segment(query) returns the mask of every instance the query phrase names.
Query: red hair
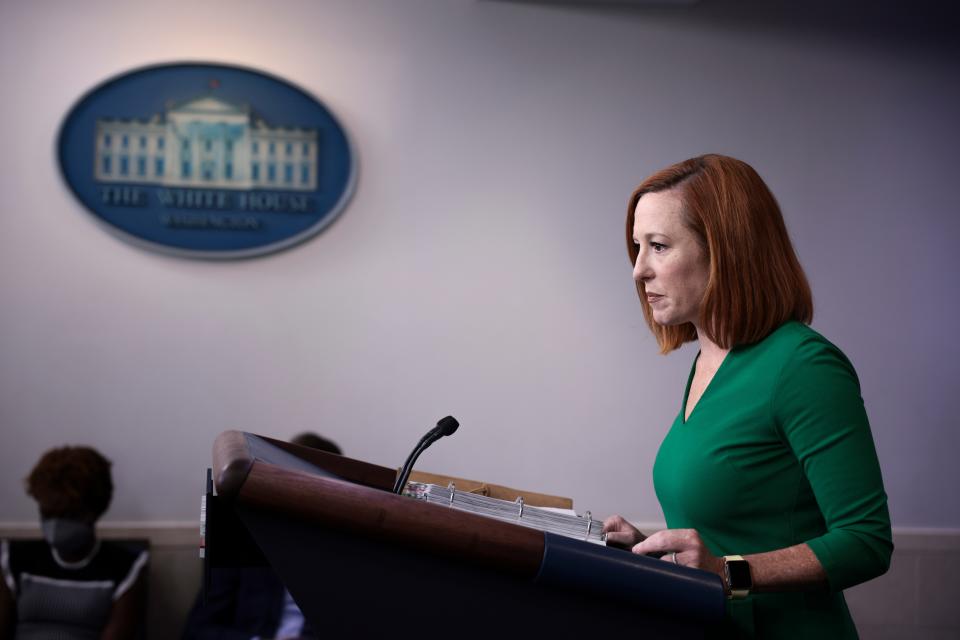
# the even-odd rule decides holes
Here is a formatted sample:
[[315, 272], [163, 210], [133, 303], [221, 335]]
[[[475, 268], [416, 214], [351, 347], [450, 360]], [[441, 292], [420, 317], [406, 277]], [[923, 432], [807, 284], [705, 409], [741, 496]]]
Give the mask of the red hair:
[[[726, 156], [710, 154], [680, 162], [655, 173], [642, 182], [630, 197], [627, 210], [626, 233], [628, 254], [632, 264], [636, 263], [638, 249], [633, 240], [634, 213], [638, 202], [644, 194], [676, 189], [683, 203], [683, 222], [696, 236], [709, 255], [709, 279], [699, 313], [699, 324], [708, 338], [722, 348], [758, 342], [789, 319], [809, 324], [813, 315], [812, 295], [808, 282], [791, 243], [780, 209], [772, 193], [754, 169], [746, 163]], [[692, 322], [674, 326], [660, 325], [654, 321], [643, 282], [635, 283], [645, 318], [663, 353], [667, 353], [697, 338]]]

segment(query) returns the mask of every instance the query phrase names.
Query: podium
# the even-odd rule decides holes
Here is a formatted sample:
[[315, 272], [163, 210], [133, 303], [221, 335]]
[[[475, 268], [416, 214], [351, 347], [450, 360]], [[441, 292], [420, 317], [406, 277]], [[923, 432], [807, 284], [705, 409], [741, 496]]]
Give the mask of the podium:
[[371, 637], [388, 632], [427, 638], [582, 637], [587, 634], [637, 633], [646, 638], [704, 638], [715, 634], [724, 616], [725, 598], [720, 578], [714, 574], [417, 500], [390, 492], [397, 473], [392, 469], [240, 431], [225, 431], [214, 442], [212, 480], [209, 474], [204, 519], [204, 575], [219, 568], [268, 564], [276, 571], [313, 627], [329, 637]]

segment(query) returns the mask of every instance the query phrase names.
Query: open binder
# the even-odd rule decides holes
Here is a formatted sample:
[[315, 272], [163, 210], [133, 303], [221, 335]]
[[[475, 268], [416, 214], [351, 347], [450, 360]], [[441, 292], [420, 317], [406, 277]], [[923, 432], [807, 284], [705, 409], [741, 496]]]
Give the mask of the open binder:
[[388, 632], [430, 637], [571, 637], [581, 634], [636, 632], [644, 637], [703, 638], [716, 629], [724, 614], [725, 598], [719, 576], [570, 537], [392, 493], [396, 470], [248, 433], [226, 431], [214, 443], [212, 476], [205, 501], [203, 526], [205, 570], [268, 563], [276, 570], [312, 626], [335, 637], [365, 637]]

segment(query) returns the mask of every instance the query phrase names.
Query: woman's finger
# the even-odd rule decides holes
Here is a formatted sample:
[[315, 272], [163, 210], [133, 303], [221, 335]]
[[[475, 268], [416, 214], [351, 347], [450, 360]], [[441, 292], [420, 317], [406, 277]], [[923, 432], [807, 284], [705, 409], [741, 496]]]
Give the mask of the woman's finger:
[[608, 544], [611, 543], [619, 545], [629, 545], [633, 543], [635, 537], [631, 534], [626, 532], [618, 532], [614, 531], [606, 533], [606, 540]]
[[656, 554], [660, 555], [675, 551], [679, 553], [689, 549], [695, 548], [694, 540], [695, 536], [690, 535], [693, 530], [679, 529], [660, 530], [652, 534], [633, 548], [634, 553], [651, 555]]
[[635, 529], [622, 516], [614, 515], [604, 520], [603, 527], [603, 532], [616, 532]]

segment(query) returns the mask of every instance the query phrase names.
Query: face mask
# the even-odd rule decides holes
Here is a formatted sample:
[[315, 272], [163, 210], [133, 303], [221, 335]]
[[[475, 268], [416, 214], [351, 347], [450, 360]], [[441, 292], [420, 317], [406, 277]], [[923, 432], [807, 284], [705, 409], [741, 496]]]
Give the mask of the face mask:
[[42, 520], [41, 526], [44, 537], [51, 546], [61, 555], [75, 557], [90, 551], [95, 541], [95, 533], [93, 525], [82, 521], [64, 518], [52, 518]]

